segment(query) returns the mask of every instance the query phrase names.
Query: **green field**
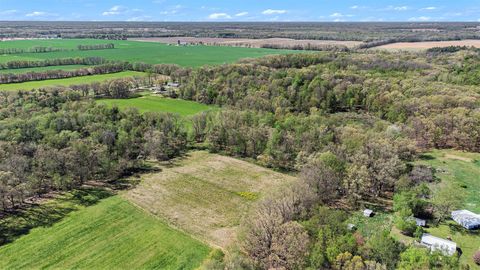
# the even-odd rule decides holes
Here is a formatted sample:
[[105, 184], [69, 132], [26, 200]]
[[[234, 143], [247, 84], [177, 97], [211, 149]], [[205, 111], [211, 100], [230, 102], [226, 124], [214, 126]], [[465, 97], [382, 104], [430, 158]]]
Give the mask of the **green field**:
[[480, 154], [476, 153], [469, 153], [451, 150], [435, 150], [425, 154], [418, 163], [425, 164], [433, 167], [437, 171], [435, 176], [439, 178], [440, 182], [432, 186], [433, 191], [437, 190], [451, 183], [458, 186], [462, 187], [466, 194], [465, 209], [478, 213], [480, 213]]
[[185, 234], [171, 228], [156, 218], [150, 215], [118, 196], [114, 196], [103, 200], [93, 206], [85, 207], [68, 215], [61, 221], [49, 227], [41, 227], [33, 229], [26, 235], [9, 244], [0, 247], [0, 269], [196, 269], [208, 255], [210, 251], [209, 247]]
[[128, 99], [101, 99], [97, 100], [98, 103], [107, 105], [108, 106], [112, 106], [114, 105], [122, 109], [129, 108], [137, 108], [141, 112], [169, 112], [178, 114], [182, 116], [186, 116], [193, 115], [197, 113], [202, 111], [211, 110], [213, 107], [203, 104], [191, 101], [184, 100], [180, 99], [174, 99], [151, 95], [147, 95]]
[[88, 83], [97, 82], [119, 78], [139, 76], [144, 76], [144, 73], [140, 72], [130, 71], [126, 71], [122, 72], [108, 74], [96, 75], [75, 77], [62, 79], [47, 80], [26, 82], [20, 83], [4, 84], [0, 84], [0, 91], [5, 90], [29, 90], [37, 88], [47, 87], [54, 86], [67, 86], [77, 84], [84, 84]]
[[77, 45], [82, 44], [114, 43], [116, 49], [80, 51], [68, 51], [44, 53], [31, 53], [7, 55], [0, 55], [0, 61], [5, 62], [13, 60], [34, 60], [75, 57], [102, 57], [111, 60], [116, 60], [132, 62], [143, 62], [153, 64], [177, 64], [183, 66], [196, 67], [206, 65], [214, 65], [234, 62], [243, 58], [254, 58], [272, 54], [279, 54], [298, 53], [298, 51], [282, 50], [220, 46], [170, 46], [163, 44], [151, 42], [123, 41], [92, 40], [84, 39], [78, 40], [72, 39], [70, 40], [25, 40], [1, 42], [0, 48], [12, 47], [25, 48], [30, 48], [36, 46], [47, 46], [70, 49], [74, 49]]
[[158, 164], [159, 171], [142, 175], [140, 183], [134, 188], [123, 194], [130, 201], [178, 228], [197, 237], [214, 246], [225, 248], [234, 243], [240, 223], [254, 207], [257, 200], [296, 181], [295, 177], [280, 173], [237, 159], [201, 151], [191, 152], [186, 156], [164, 164]]
[[64, 66], [56, 66], [38, 67], [30, 68], [10, 69], [6, 69], [0, 70], [0, 74], [10, 74], [8, 73], [15, 74], [19, 74], [31, 72], [40, 72], [48, 70], [73, 70], [77, 69], [86, 68], [90, 66], [82, 65], [66, 65]]

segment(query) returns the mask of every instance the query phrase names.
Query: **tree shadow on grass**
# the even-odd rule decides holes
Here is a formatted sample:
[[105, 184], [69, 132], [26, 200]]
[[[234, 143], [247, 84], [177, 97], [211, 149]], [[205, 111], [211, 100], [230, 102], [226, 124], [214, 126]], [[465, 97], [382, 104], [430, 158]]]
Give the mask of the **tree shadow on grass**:
[[46, 199], [48, 201], [29, 203], [15, 209], [7, 211], [2, 213], [2, 217], [0, 221], [0, 246], [12, 242], [21, 236], [29, 233], [30, 230], [39, 227], [49, 227], [61, 220], [70, 213], [79, 209], [83, 206], [90, 206], [99, 202], [103, 199], [114, 195], [114, 193], [103, 188], [87, 187], [83, 187], [64, 194], [57, 194]]

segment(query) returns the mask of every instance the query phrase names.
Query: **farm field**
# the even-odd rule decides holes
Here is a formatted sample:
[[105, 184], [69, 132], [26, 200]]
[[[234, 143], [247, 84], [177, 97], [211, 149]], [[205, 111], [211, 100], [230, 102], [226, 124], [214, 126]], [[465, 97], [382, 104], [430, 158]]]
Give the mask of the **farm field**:
[[77, 84], [82, 84], [95, 82], [99, 82], [112, 79], [130, 77], [140, 76], [144, 76], [144, 73], [140, 72], [130, 71], [125, 71], [123, 72], [97, 75], [83, 76], [61, 79], [34, 81], [19, 83], [4, 84], [0, 84], [0, 91], [5, 90], [29, 90], [37, 88], [55, 86], [67, 86]]
[[435, 175], [441, 180], [439, 184], [435, 184], [432, 188], [434, 192], [439, 189], [450, 183], [460, 186], [463, 186], [466, 194], [465, 208], [476, 213], [480, 213], [480, 154], [476, 153], [470, 153], [452, 150], [435, 150], [424, 155], [422, 160], [419, 161], [419, 163], [431, 166], [437, 171]]
[[453, 41], [442, 41], [420, 42], [401, 42], [388, 44], [372, 48], [375, 49], [399, 50], [424, 50], [435, 47], [463, 46], [480, 48], [480, 40], [457, 40]]
[[31, 72], [40, 72], [50, 70], [63, 70], [67, 71], [70, 70], [74, 70], [83, 68], [87, 68], [90, 66], [82, 65], [67, 65], [63, 66], [56, 66], [38, 67], [30, 68], [10, 69], [6, 69], [0, 70], [0, 74], [21, 74]]
[[177, 44], [179, 40], [184, 43], [199, 43], [220, 45], [243, 46], [250, 46], [256, 48], [260, 48], [264, 45], [270, 44], [275, 45], [287, 45], [291, 46], [296, 45], [305, 45], [309, 44], [316, 45], [343, 45], [351, 48], [362, 43], [358, 41], [347, 41], [325, 40], [304, 40], [284, 38], [273, 38], [257, 39], [235, 38], [215, 38], [193, 37], [165, 37], [161, 38], [136, 38], [130, 39], [136, 41], [151, 42], [155, 42], [169, 44]]
[[145, 210], [168, 221], [168, 223], [208, 242], [213, 246], [226, 247], [233, 242], [236, 236], [237, 227], [256, 201], [267, 194], [296, 181], [295, 177], [283, 174], [236, 159], [200, 151], [190, 152], [186, 158], [176, 160], [171, 164], [160, 165], [161, 172], [144, 175], [140, 184], [134, 189], [127, 192], [123, 196]]
[[121, 109], [130, 108], [135, 108], [142, 112], [169, 112], [178, 114], [182, 116], [186, 116], [193, 115], [199, 112], [209, 110], [214, 107], [195, 102], [179, 99], [174, 99], [153, 95], [148, 95], [144, 95], [144, 96], [126, 99], [99, 99], [95, 102], [109, 106], [116, 106]]
[[206, 245], [177, 230], [173, 229], [154, 217], [141, 210], [119, 196], [114, 196], [103, 200], [93, 206], [83, 208], [68, 215], [61, 221], [49, 227], [41, 227], [31, 230], [29, 234], [24, 236], [9, 244], [0, 247], [0, 269], [141, 269], [196, 269], [209, 253], [211, 249]]
[[181, 66], [196, 67], [206, 65], [215, 65], [234, 62], [243, 58], [254, 58], [274, 54], [279, 54], [298, 53], [298, 51], [251, 48], [200, 46], [170, 46], [163, 44], [150, 42], [122, 41], [89, 40], [83, 39], [80, 40], [72, 39], [70, 40], [26, 40], [6, 41], [0, 43], [0, 48], [14, 47], [23, 48], [30, 48], [36, 46], [47, 46], [69, 49], [73, 49], [79, 44], [90, 44], [111, 43], [115, 43], [115, 49], [80, 51], [79, 50], [41, 53], [29, 53], [4, 55], [0, 56], [0, 61], [5, 62], [15, 60], [34, 60], [75, 57], [102, 57], [109, 60], [113, 60], [133, 62], [142, 62], [152, 64], [177, 64]]

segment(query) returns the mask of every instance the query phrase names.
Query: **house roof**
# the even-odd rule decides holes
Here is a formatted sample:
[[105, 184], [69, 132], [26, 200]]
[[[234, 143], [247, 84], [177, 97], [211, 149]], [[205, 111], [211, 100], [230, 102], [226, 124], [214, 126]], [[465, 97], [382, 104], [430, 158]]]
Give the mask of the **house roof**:
[[456, 249], [457, 246], [455, 242], [445, 239], [441, 238], [428, 234], [423, 234], [421, 239], [421, 243], [428, 246], [433, 250], [440, 250], [446, 252], [451, 255], [451, 254], [455, 253]]
[[467, 210], [456, 210], [458, 211], [454, 211], [451, 213], [452, 219], [464, 227], [468, 229], [473, 229], [480, 228], [480, 215], [479, 215]]

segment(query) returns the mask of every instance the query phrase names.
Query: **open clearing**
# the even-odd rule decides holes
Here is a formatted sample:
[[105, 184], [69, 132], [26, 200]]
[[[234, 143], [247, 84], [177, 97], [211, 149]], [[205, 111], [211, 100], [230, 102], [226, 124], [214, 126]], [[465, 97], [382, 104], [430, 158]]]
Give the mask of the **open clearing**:
[[295, 177], [279, 173], [241, 160], [200, 151], [190, 153], [186, 158], [177, 160], [173, 164], [161, 166], [161, 172], [144, 175], [140, 184], [135, 188], [125, 193], [124, 197], [146, 210], [166, 220], [172, 225], [209, 243], [214, 246], [225, 248], [235, 240], [238, 225], [257, 199], [295, 181]]
[[159, 220], [133, 205], [118, 195], [103, 200], [93, 206], [83, 208], [68, 215], [61, 221], [49, 227], [40, 227], [32, 230], [26, 235], [9, 244], [0, 247], [0, 269], [196, 269], [209, 253], [211, 249], [206, 245], [177, 230], [173, 229]]
[[298, 40], [286, 38], [278, 38], [256, 39], [234, 38], [216, 38], [182, 37], [165, 37], [163, 38], [136, 38], [130, 40], [149, 42], [155, 42], [169, 44], [177, 44], [179, 41], [183, 43], [201, 43], [209, 45], [215, 45], [242, 46], [249, 46], [256, 48], [260, 48], [264, 45], [270, 44], [275, 45], [285, 45], [289, 46], [300, 45], [305, 45], [309, 44], [314, 45], [343, 45], [349, 47], [353, 47], [362, 43], [358, 41], [347, 41], [325, 40]]
[[[194, 67], [206, 65], [215, 65], [235, 62], [243, 58], [255, 58], [267, 55], [278, 54], [298, 53], [298, 51], [251, 48], [203, 46], [170, 46], [156, 42], [144, 42], [120, 40], [67, 39], [69, 40], [20, 40], [0, 42], [0, 48], [14, 47], [21, 48], [30, 48], [36, 46], [43, 46], [59, 48], [70, 49], [69, 51], [52, 52], [42, 53], [28, 53], [0, 55], [0, 61], [5, 62], [15, 60], [36, 60], [75, 57], [102, 57], [109, 60], [126, 61], [133, 63], [136, 62], [142, 62], [152, 64], [177, 64], [181, 66]], [[111, 43], [115, 44], [115, 49], [95, 50], [84, 51], [74, 50], [78, 44], [99, 44], [102, 43]]]
[[132, 71], [126, 71], [122, 72], [97, 75], [83, 76], [61, 79], [34, 81], [19, 83], [4, 84], [0, 84], [0, 91], [5, 90], [29, 90], [37, 88], [57, 86], [68, 86], [76, 84], [83, 84], [96, 82], [100, 82], [113, 79], [129, 77], [141, 76], [145, 76], [145, 73]]
[[419, 163], [431, 166], [436, 170], [436, 176], [441, 180], [439, 184], [435, 184], [432, 188], [434, 192], [450, 183], [452, 183], [463, 188], [466, 194], [465, 208], [476, 213], [480, 213], [480, 154], [476, 153], [467, 153], [459, 151], [449, 150], [435, 150], [424, 155], [422, 160]]
[[116, 106], [121, 109], [130, 108], [134, 108], [138, 109], [141, 113], [148, 112], [169, 112], [178, 114], [182, 116], [186, 116], [193, 115], [200, 112], [209, 110], [214, 109], [214, 107], [199, 103], [180, 99], [174, 99], [153, 95], [145, 95], [140, 97], [125, 99], [100, 99], [96, 101], [97, 103], [104, 104], [108, 106]]
[[435, 47], [463, 46], [472, 46], [480, 49], [480, 40], [459, 40], [457, 41], [442, 41], [420, 42], [401, 42], [383, 45], [382, 46], [374, 47], [374, 49], [381, 49], [402, 50], [424, 50]]

